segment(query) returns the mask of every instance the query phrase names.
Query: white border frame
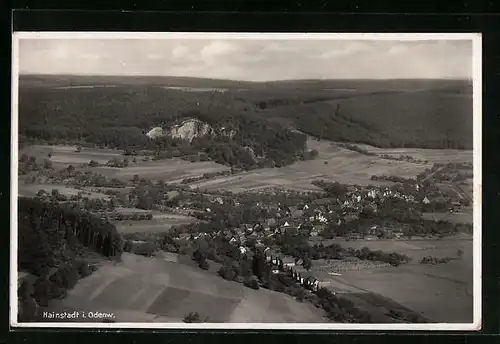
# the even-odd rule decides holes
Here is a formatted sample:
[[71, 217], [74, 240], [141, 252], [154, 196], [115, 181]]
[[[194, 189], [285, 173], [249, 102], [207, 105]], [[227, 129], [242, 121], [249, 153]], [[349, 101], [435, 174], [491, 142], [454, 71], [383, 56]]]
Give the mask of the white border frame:
[[[482, 227], [481, 221], [482, 213], [482, 35], [478, 33], [320, 33], [179, 33], [127, 32], [14, 32], [12, 38], [12, 72], [11, 181], [11, 229], [10, 233], [11, 245], [10, 274], [10, 326], [18, 328], [59, 328], [152, 329], [193, 329], [229, 330], [233, 329], [258, 330], [354, 330], [360, 331], [383, 330], [409, 330], [468, 331], [481, 329], [481, 313], [482, 295], [481, 291]], [[18, 143], [18, 83], [19, 67], [18, 62], [20, 39], [162, 39], [188, 40], [199, 39], [277, 40], [390, 40], [411, 41], [434, 40], [473, 40], [473, 130], [474, 134], [473, 145], [473, 228], [473, 323], [393, 324], [357, 324], [327, 323], [323, 324], [305, 323], [226, 323], [222, 324], [206, 323], [195, 324], [181, 323], [73, 323], [17, 323], [17, 243]]]

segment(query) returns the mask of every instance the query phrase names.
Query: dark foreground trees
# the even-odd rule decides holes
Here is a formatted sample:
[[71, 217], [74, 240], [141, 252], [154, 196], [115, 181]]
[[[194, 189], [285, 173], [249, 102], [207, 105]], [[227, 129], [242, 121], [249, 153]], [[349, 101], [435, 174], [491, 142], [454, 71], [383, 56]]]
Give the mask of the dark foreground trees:
[[[36, 277], [32, 287], [32, 292], [28, 293], [40, 306], [46, 306], [50, 299], [65, 297], [67, 290], [73, 288], [79, 279], [88, 276], [96, 267], [86, 260], [85, 255], [90, 251], [112, 259], [120, 259], [122, 251], [122, 241], [120, 235], [112, 224], [78, 210], [66, 208], [53, 203], [49, 203], [34, 199], [20, 198], [18, 205], [19, 212], [18, 223], [18, 269], [29, 273]], [[29, 297], [25, 296], [27, 302], [29, 305]]]

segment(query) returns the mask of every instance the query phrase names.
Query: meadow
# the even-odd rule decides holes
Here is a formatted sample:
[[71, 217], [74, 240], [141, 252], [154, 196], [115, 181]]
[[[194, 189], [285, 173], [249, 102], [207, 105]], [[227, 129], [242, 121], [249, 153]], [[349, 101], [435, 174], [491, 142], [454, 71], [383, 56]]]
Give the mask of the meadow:
[[197, 222], [197, 219], [192, 217], [183, 215], [162, 213], [159, 215], [154, 212], [152, 220], [132, 220], [120, 221], [114, 224], [119, 232], [124, 234], [129, 233], [135, 233], [139, 232], [144, 233], [160, 233], [168, 231], [172, 226], [176, 226], [190, 223]]
[[141, 178], [155, 181], [160, 180], [171, 183], [179, 183], [186, 178], [198, 177], [206, 173], [218, 172], [223, 171], [228, 171], [229, 167], [209, 161], [205, 162], [190, 162], [176, 158], [170, 159], [151, 161], [145, 161], [122, 168], [110, 167], [105, 166], [92, 168], [84, 168], [83, 171], [91, 171], [105, 175], [106, 177], [115, 178], [127, 182], [131, 180], [136, 174]]
[[472, 207], [468, 207], [459, 212], [455, 212], [451, 213], [450, 212], [442, 213], [422, 213], [422, 218], [437, 221], [441, 220], [444, 221], [448, 221], [454, 223], [466, 223], [473, 224], [473, 211]]
[[51, 301], [50, 310], [72, 310], [115, 313], [115, 322], [182, 322], [182, 318], [191, 312], [198, 312], [202, 320], [208, 317], [207, 322], [325, 322], [323, 311], [307, 303], [300, 303], [287, 295], [267, 290], [254, 290], [237, 283], [227, 281], [215, 275], [193, 267], [171, 263], [164, 260], [144, 257], [123, 253], [122, 262], [114, 264], [107, 263], [91, 275], [79, 281], [65, 299]]
[[407, 155], [422, 161], [428, 161], [428, 164], [441, 163], [467, 163], [473, 161], [473, 150], [441, 149], [433, 149], [411, 148], [380, 148], [365, 144], [360, 144], [356, 143], [355, 145], [371, 153], [379, 155], [387, 155], [395, 157], [399, 157], [401, 155]]
[[[26, 184], [22, 183], [18, 183], [18, 196], [27, 197], [34, 197], [40, 190], [44, 190], [50, 194], [52, 190], [56, 189], [61, 194], [67, 196], [75, 196], [85, 190], [73, 188], [65, 185], [57, 184]], [[88, 193], [84, 196], [93, 199], [102, 199], [109, 200], [110, 196], [103, 193], [96, 192], [92, 192], [84, 191]]]
[[49, 159], [49, 154], [51, 155], [50, 160], [53, 164], [55, 166], [62, 168], [72, 165], [77, 165], [86, 164], [93, 160], [101, 164], [105, 164], [110, 160], [116, 158], [123, 159], [122, 152], [118, 150], [99, 148], [92, 148], [84, 147], [80, 153], [76, 151], [77, 147], [72, 145], [34, 145], [21, 148], [18, 153], [19, 157], [23, 154], [36, 157], [38, 163], [38, 158], [42, 163], [44, 159]]
[[[341, 240], [333, 241], [343, 246], [358, 249], [366, 246], [372, 250], [381, 250], [402, 253], [410, 257], [412, 261], [408, 264], [397, 267], [392, 267], [342, 271], [339, 277], [322, 273], [329, 283], [329, 287], [341, 293], [352, 294], [373, 293], [393, 300], [401, 305], [419, 313], [433, 322], [471, 322], [473, 302], [472, 289], [473, 280], [472, 239], [455, 239], [431, 240], [358, 240], [349, 241]], [[420, 260], [425, 256], [432, 256], [440, 258], [450, 257], [455, 258], [458, 250], [462, 250], [463, 254], [462, 258], [451, 261], [445, 264], [429, 265], [420, 264]]]
[[[403, 154], [410, 155], [415, 158], [430, 158], [427, 164], [417, 164], [405, 161], [399, 161], [383, 159], [378, 156], [370, 156], [339, 147], [333, 142], [308, 138], [307, 143], [308, 149], [315, 149], [319, 154], [314, 160], [300, 161], [281, 168], [265, 168], [240, 174], [196, 182], [188, 185], [194, 188], [213, 190], [229, 190], [233, 192], [240, 192], [275, 187], [294, 189], [301, 191], [315, 191], [320, 189], [310, 183], [315, 180], [322, 179], [329, 181], [336, 181], [343, 184], [372, 185], [391, 185], [392, 182], [371, 180], [372, 175], [383, 176], [397, 176], [407, 178], [414, 178], [428, 168], [435, 162], [445, 163], [450, 162], [467, 162], [472, 161], [471, 151], [449, 150], [444, 151], [427, 149], [381, 149], [370, 147], [373, 152], [380, 155], [385, 154], [396, 156]], [[363, 148], [369, 147], [366, 145], [357, 145]]]

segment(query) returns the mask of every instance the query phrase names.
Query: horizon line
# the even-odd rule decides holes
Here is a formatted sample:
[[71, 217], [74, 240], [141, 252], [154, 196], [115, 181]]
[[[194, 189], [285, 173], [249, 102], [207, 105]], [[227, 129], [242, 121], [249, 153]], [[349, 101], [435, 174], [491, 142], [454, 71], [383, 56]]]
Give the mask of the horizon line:
[[70, 74], [66, 73], [62, 74], [54, 73], [23, 73], [19, 72], [18, 77], [52, 77], [56, 76], [63, 77], [112, 77], [135, 78], [174, 78], [195, 79], [219, 81], [227, 81], [238, 82], [257, 83], [278, 82], [309, 81], [345, 81], [358, 80], [373, 81], [416, 80], [441, 81], [445, 80], [450, 81], [473, 81], [473, 77], [434, 77], [436, 78], [428, 77], [417, 77], [395, 78], [377, 78], [369, 77], [363, 78], [359, 77], [347, 78], [315, 78], [283, 79], [255, 80], [248, 80], [240, 79], [199, 77], [191, 76], [169, 75], [134, 74]]

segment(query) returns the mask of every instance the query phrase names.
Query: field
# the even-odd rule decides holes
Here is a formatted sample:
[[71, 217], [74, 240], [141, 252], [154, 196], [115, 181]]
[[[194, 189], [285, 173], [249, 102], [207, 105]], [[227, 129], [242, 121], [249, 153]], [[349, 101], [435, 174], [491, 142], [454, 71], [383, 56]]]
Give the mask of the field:
[[19, 156], [26, 154], [29, 156], [34, 156], [38, 159], [41, 159], [40, 162], [44, 159], [49, 159], [48, 154], [51, 153], [50, 161], [52, 161], [53, 165], [62, 168], [71, 165], [78, 165], [88, 163], [92, 160], [94, 160], [101, 164], [105, 164], [110, 160], [116, 158], [123, 159], [122, 153], [118, 150], [95, 148], [82, 148], [81, 152], [76, 152], [76, 146], [52, 145], [32, 145], [19, 150]]
[[85, 171], [87, 170], [102, 174], [111, 178], [116, 178], [123, 181], [130, 181], [137, 174], [140, 178], [144, 178], [152, 180], [163, 180], [170, 183], [181, 182], [183, 179], [200, 176], [205, 173], [209, 173], [229, 170], [229, 167], [212, 162], [190, 162], [180, 159], [174, 158], [174, 159], [151, 161], [143, 162], [123, 168], [106, 167], [86, 168], [82, 169]]
[[[60, 194], [67, 196], [77, 195], [80, 191], [81, 192], [86, 190], [81, 190], [70, 187], [64, 185], [56, 184], [25, 184], [21, 182], [18, 185], [18, 195], [24, 197], [33, 197], [42, 189], [49, 193], [54, 189], [58, 190]], [[109, 200], [109, 196], [103, 193], [95, 192], [90, 192], [90, 195], [84, 195], [92, 199], [97, 199], [99, 198]]]
[[466, 223], [473, 224], [473, 211], [472, 207], [469, 207], [460, 212], [456, 212], [450, 213], [451, 212], [443, 213], [422, 213], [424, 219], [430, 219], [436, 221], [442, 220], [445, 221], [449, 221], [455, 223]]
[[470, 199], [473, 199], [473, 193], [474, 195], [473, 188], [473, 179], [468, 179], [464, 182], [466, 183], [459, 186], [466, 194], [467, 194]]
[[[365, 246], [373, 250], [394, 251], [408, 255], [412, 260], [409, 264], [395, 267], [355, 270], [341, 272], [341, 276], [329, 276], [330, 287], [341, 293], [354, 294], [371, 292], [391, 299], [399, 304], [419, 313], [434, 322], [471, 322], [473, 302], [472, 293], [473, 274], [472, 259], [472, 239], [444, 239], [442, 240], [417, 240], [405, 241], [375, 240], [335, 241], [345, 247], [351, 247], [359, 249]], [[439, 258], [450, 257], [455, 257], [459, 249], [463, 251], [463, 255], [461, 259], [451, 261], [446, 264], [434, 265], [423, 265], [419, 263], [423, 256], [434, 256]]]
[[364, 148], [368, 147], [377, 154], [387, 154], [397, 156], [402, 154], [420, 158], [426, 157], [430, 159], [428, 164], [417, 164], [404, 161], [394, 161], [366, 155], [336, 146], [335, 143], [324, 140], [319, 141], [310, 138], [307, 143], [309, 149], [316, 149], [320, 155], [314, 160], [297, 162], [289, 166], [276, 169], [266, 168], [235, 175], [192, 183], [191, 186], [209, 190], [229, 190], [235, 192], [260, 189], [271, 187], [278, 187], [294, 189], [305, 191], [319, 189], [310, 183], [314, 180], [323, 179], [346, 184], [369, 185], [391, 185], [391, 182], [370, 180], [372, 175], [398, 176], [408, 178], [414, 178], [420, 173], [431, 167], [433, 163], [438, 161], [442, 163], [453, 162], [472, 161], [471, 151], [448, 150], [444, 152], [440, 150], [415, 149], [401, 150], [403, 149], [384, 150], [364, 145], [357, 145]]
[[174, 214], [168, 214], [162, 213], [161, 215], [153, 214], [153, 220], [133, 220], [121, 221], [114, 224], [120, 233], [134, 233], [138, 232], [145, 233], [166, 232], [173, 226], [195, 222], [198, 220], [192, 217], [182, 215]]
[[369, 145], [356, 143], [355, 145], [371, 153], [374, 153], [380, 155], [387, 155], [397, 157], [401, 155], [408, 155], [412, 157], [423, 161], [427, 160], [431, 165], [435, 163], [452, 163], [473, 162], [473, 150], [436, 149], [404, 148], [380, 148]]
[[254, 290], [237, 283], [227, 281], [215, 275], [184, 265], [179, 265], [162, 260], [142, 257], [124, 253], [123, 262], [116, 265], [104, 265], [92, 275], [80, 281], [63, 301], [51, 301], [50, 310], [73, 310], [114, 313], [116, 322], [179, 322], [190, 312], [199, 312], [200, 316], [210, 322], [310, 322], [317, 323], [326, 322], [322, 311], [307, 303], [299, 303], [287, 295], [266, 290]]

